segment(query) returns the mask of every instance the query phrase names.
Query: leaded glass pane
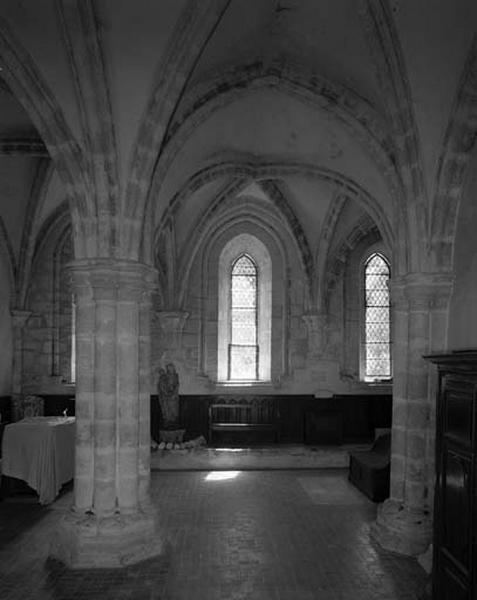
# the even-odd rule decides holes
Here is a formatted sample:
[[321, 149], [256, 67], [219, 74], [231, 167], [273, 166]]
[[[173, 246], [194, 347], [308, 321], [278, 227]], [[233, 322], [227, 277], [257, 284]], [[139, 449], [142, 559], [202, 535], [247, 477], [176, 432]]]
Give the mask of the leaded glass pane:
[[231, 344], [229, 347], [229, 378], [233, 380], [253, 380], [257, 379], [258, 349], [256, 345], [237, 345]]
[[232, 312], [232, 344], [256, 344], [256, 315], [255, 311], [239, 309], [234, 309]]
[[257, 273], [256, 267], [253, 261], [247, 256], [243, 254], [235, 263], [233, 269], [233, 275], [252, 275], [256, 277]]
[[387, 287], [385, 285], [380, 289], [366, 289], [366, 302], [367, 306], [389, 306], [389, 295]]
[[389, 321], [389, 306], [382, 306], [380, 307], [374, 306], [366, 308], [366, 323], [381, 323]]
[[365, 377], [370, 378], [389, 378], [391, 374], [390, 329], [390, 297], [387, 283], [390, 275], [388, 264], [381, 255], [375, 254], [367, 262], [365, 270], [365, 346], [366, 350], [365, 363]]
[[256, 302], [257, 291], [256, 284], [256, 276], [238, 276], [232, 275], [232, 307], [256, 307]]
[[252, 380], [257, 379], [258, 358], [257, 333], [257, 285], [258, 275], [256, 266], [249, 256], [243, 255], [233, 265], [231, 276], [231, 343], [229, 347], [229, 378], [235, 380]]
[[390, 339], [390, 330], [389, 323], [366, 323], [366, 339], [368, 340], [368, 344], [377, 343], [389, 343]]

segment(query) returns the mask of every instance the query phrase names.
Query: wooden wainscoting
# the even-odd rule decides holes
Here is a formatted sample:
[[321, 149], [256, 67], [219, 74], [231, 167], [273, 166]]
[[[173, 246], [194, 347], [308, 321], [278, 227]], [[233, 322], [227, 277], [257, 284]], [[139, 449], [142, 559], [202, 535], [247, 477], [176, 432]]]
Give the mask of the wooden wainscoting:
[[[267, 395], [221, 394], [219, 395], [180, 395], [180, 419], [188, 439], [202, 435], [207, 439], [209, 428], [208, 415], [209, 405], [213, 403], [249, 401], [252, 396], [258, 398], [265, 397], [278, 403], [280, 418], [280, 443], [334, 444], [367, 441], [373, 441], [375, 428], [390, 428], [392, 417], [392, 395], [350, 395], [338, 395], [328, 398], [316, 398], [311, 395]], [[75, 396], [65, 394], [59, 395], [38, 394], [45, 399], [45, 416], [61, 415], [66, 408], [69, 416], [75, 416]], [[157, 395], [151, 395], [151, 422], [157, 427], [162, 427], [162, 417]], [[2, 415], [2, 421], [10, 422], [11, 404], [9, 396], [0, 397], [0, 411]], [[255, 441], [260, 442], [274, 441], [266, 436], [261, 440], [259, 436]]]
[[[286, 443], [335, 444], [373, 440], [375, 428], [391, 428], [392, 395], [336, 395], [330, 398], [316, 398], [311, 395], [265, 395], [270, 399], [278, 403], [280, 415], [280, 442]], [[186, 428], [188, 438], [203, 435], [207, 440], [208, 434], [208, 413], [210, 404], [249, 401], [251, 397], [259, 399], [265, 396], [238, 394], [225, 394], [221, 395], [180, 395], [180, 416], [182, 426]], [[156, 401], [152, 396], [152, 410], [158, 410]], [[271, 442], [268, 438], [258, 441]]]

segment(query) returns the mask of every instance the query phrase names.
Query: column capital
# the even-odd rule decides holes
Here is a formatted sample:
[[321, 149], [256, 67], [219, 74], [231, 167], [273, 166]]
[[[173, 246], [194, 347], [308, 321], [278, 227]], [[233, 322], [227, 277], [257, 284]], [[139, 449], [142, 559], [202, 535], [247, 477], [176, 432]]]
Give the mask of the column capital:
[[189, 315], [189, 312], [178, 310], [169, 310], [165, 311], [158, 311], [155, 313], [162, 331], [165, 337], [165, 340], [167, 344], [171, 345], [171, 347], [176, 348], [180, 345], [180, 340], [185, 323]]
[[157, 287], [157, 271], [149, 265], [140, 262], [108, 258], [97, 258], [76, 260], [69, 263], [68, 268], [72, 277], [73, 286], [78, 296], [94, 298], [96, 300], [125, 301], [123, 300], [140, 301], [145, 294], [150, 294]]
[[21, 309], [11, 309], [11, 315], [12, 319], [13, 327], [22, 329], [26, 323], [31, 315], [32, 315], [32, 311]]
[[390, 281], [390, 288], [392, 301], [399, 308], [420, 309], [427, 310], [430, 308], [445, 308], [449, 301], [453, 289], [454, 277], [452, 273], [432, 273], [424, 272], [422, 273], [410, 273], [396, 277], [393, 277]]

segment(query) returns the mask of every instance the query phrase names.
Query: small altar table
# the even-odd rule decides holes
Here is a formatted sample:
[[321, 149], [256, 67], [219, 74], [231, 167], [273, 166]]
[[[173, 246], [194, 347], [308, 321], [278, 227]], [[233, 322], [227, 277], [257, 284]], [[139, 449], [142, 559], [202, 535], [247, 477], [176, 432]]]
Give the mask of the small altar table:
[[31, 417], [5, 426], [2, 444], [2, 475], [12, 477], [23, 480], [38, 493], [40, 504], [49, 504], [56, 498], [63, 484], [72, 479], [74, 475], [75, 429], [75, 417]]

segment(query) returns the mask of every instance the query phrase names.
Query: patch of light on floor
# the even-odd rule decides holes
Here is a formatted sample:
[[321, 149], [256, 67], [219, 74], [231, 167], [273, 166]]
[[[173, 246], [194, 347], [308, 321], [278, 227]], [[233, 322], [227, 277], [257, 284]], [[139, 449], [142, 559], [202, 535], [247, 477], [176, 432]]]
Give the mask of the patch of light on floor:
[[206, 481], [220, 481], [224, 480], [233, 479], [237, 477], [240, 473], [240, 471], [210, 471], [205, 478]]
[[244, 452], [245, 449], [241, 448], [215, 448], [215, 451], [222, 452]]

